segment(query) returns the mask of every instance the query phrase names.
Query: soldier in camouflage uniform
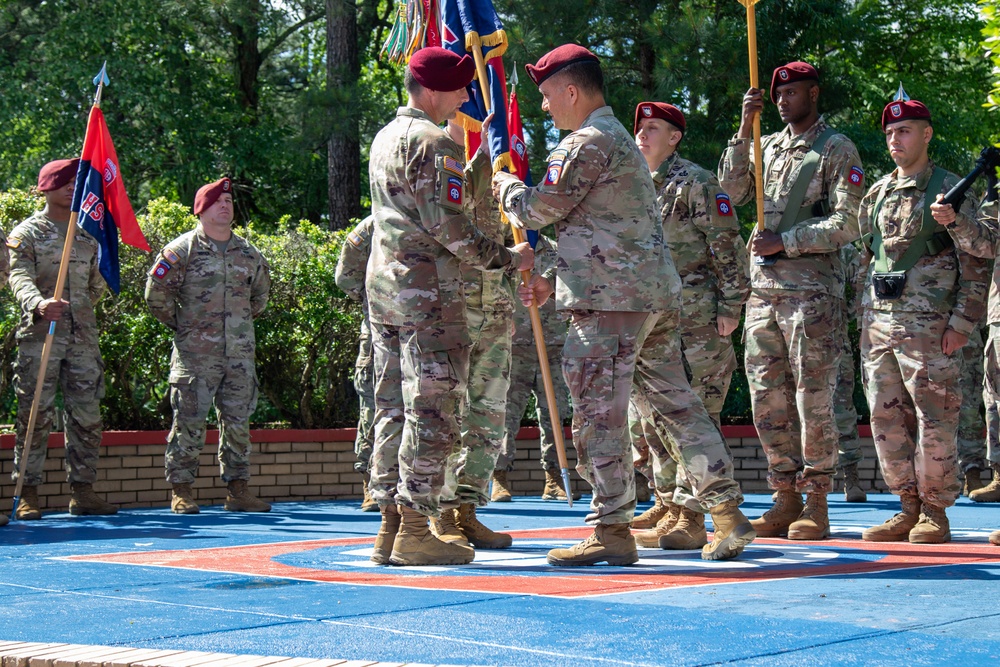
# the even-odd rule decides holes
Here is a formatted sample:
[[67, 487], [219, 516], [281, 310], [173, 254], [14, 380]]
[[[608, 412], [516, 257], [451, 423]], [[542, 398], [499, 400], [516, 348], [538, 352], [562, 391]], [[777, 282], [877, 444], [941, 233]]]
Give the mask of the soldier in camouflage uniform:
[[349, 298], [360, 303], [362, 308], [362, 317], [359, 340], [359, 351], [355, 362], [354, 387], [359, 397], [359, 415], [355, 445], [356, 462], [354, 468], [364, 476], [364, 498], [361, 511], [378, 511], [378, 505], [371, 496], [368, 488], [370, 464], [373, 447], [374, 413], [375, 409], [374, 390], [374, 362], [372, 352], [371, 334], [364, 283], [369, 255], [373, 220], [372, 216], [367, 216], [347, 236], [341, 250], [336, 269], [335, 280], [337, 285]]
[[191, 488], [197, 474], [199, 455], [204, 445], [208, 411], [214, 402], [219, 423], [219, 460], [222, 479], [229, 489], [224, 506], [229, 511], [267, 512], [271, 505], [255, 497], [246, 487], [250, 476], [250, 418], [257, 403], [258, 385], [255, 364], [255, 342], [254, 319], [266, 309], [270, 287], [269, 265], [259, 250], [246, 240], [232, 233], [233, 207], [231, 180], [224, 178], [198, 189], [193, 209], [199, 220], [197, 227], [165, 245], [149, 272], [144, 296], [153, 316], [175, 333], [169, 378], [173, 418], [165, 455], [166, 480], [172, 484], [172, 512], [191, 515], [200, 512]]
[[959, 467], [965, 478], [963, 493], [969, 497], [984, 486], [981, 477], [983, 470], [989, 467], [987, 463], [986, 428], [983, 412], [983, 390], [985, 342], [981, 332], [981, 327], [977, 326], [969, 335], [969, 341], [961, 348], [962, 366], [960, 376], [960, 383], [963, 399], [960, 411], [957, 435], [958, 459]]
[[[554, 299], [539, 309], [559, 414], [554, 421], [547, 407], [546, 396], [528, 309], [520, 304], [515, 304], [510, 385], [507, 397], [505, 436], [493, 478], [493, 501], [511, 500], [506, 474], [512, 470], [516, 452], [516, 439], [529, 398], [534, 395], [540, 432], [541, 465], [547, 477], [542, 494], [542, 500], [567, 500], [562, 483], [553, 429], [562, 427], [562, 415], [568, 414], [568, 392], [560, 370], [562, 345], [566, 337], [566, 322], [557, 315]], [[535, 272], [554, 283], [557, 255], [556, 242], [540, 234], [535, 247]], [[574, 493], [574, 500], [580, 496]]]
[[[686, 130], [686, 119], [678, 108], [667, 103], [643, 102], [636, 106], [634, 126], [635, 140], [652, 174], [663, 221], [664, 238], [682, 282], [679, 330], [682, 342], [683, 356], [692, 388], [717, 426], [721, 426], [721, 414], [732, 376], [737, 364], [731, 335], [738, 325], [743, 305], [749, 293], [749, 270], [746, 246], [740, 234], [740, 226], [728, 196], [722, 190], [714, 174], [681, 157], [676, 150]], [[651, 509], [633, 520], [633, 528], [645, 528], [652, 521], [653, 529], [635, 536], [640, 545], [652, 546], [658, 543], [684, 549], [701, 547], [705, 540], [703, 515], [686, 507], [676, 508], [669, 490], [661, 486], [657, 491], [657, 501]], [[677, 470], [678, 463], [663, 463], [664, 449], [652, 438], [653, 469], [661, 469], [661, 478]], [[681, 491], [690, 495], [690, 488]], [[688, 475], [682, 470], [681, 479]]]
[[[900, 496], [902, 511], [882, 524], [865, 530], [862, 538], [871, 541], [909, 541], [915, 543], [939, 543], [951, 540], [945, 508], [954, 504], [959, 493], [956, 435], [962, 397], [959, 382], [961, 359], [959, 351], [984, 316], [988, 262], [957, 250], [950, 236], [932, 219], [929, 207], [938, 193], [948, 192], [960, 179], [933, 164], [926, 151], [933, 134], [929, 110], [918, 101], [895, 101], [886, 106], [882, 118], [889, 153], [898, 167], [873, 185], [861, 204], [859, 223], [875, 259], [869, 263], [864, 300], [865, 309], [861, 342], [865, 381], [871, 416], [871, 426], [882, 473], [891, 492]], [[961, 205], [960, 217], [975, 218], [976, 205], [970, 194]]]
[[7, 240], [4, 231], [0, 228], [0, 290], [7, 285], [10, 269], [10, 261], [9, 254], [6, 243]]
[[461, 268], [463, 263], [513, 276], [516, 271], [532, 267], [534, 254], [526, 243], [509, 250], [486, 236], [470, 223], [466, 210], [465, 168], [458, 145], [437, 125], [453, 116], [468, 97], [465, 89], [476, 69], [469, 55], [462, 59], [439, 47], [427, 47], [413, 54], [403, 78], [410, 100], [378, 134], [371, 147], [369, 172], [375, 221], [366, 279], [375, 361], [376, 415], [371, 489], [384, 515], [372, 558], [373, 562], [412, 565], [467, 563], [475, 556], [473, 550], [458, 543], [444, 542], [429, 532], [428, 517], [439, 517], [443, 500], [454, 496], [457, 478], [449, 462], [461, 446], [461, 410], [467, 394], [471, 342]]
[[[857, 150], [848, 138], [831, 130], [817, 112], [818, 75], [811, 65], [795, 61], [774, 70], [770, 93], [787, 128], [763, 139], [764, 231], [754, 233], [750, 246], [756, 260], [751, 263], [751, 293], [745, 319], [745, 364], [755, 425], [768, 459], [768, 483], [777, 492], [774, 506], [752, 523], [760, 536], [788, 535], [789, 539], [822, 539], [830, 533], [826, 501], [837, 465], [838, 434], [834, 410], [834, 392], [841, 356], [840, 324], [844, 286], [838, 251], [857, 237], [857, 210], [863, 190], [863, 173]], [[754, 117], [764, 109], [762, 91], [752, 88], [745, 96], [741, 124], [719, 163], [719, 177], [723, 188], [738, 206], [753, 201], [756, 193], [750, 135]], [[804, 163], [814, 164], [810, 179], [799, 167]], [[774, 264], [761, 266], [764, 256], [777, 256]]]
[[[94, 306], [104, 292], [105, 284], [98, 267], [98, 244], [90, 235], [76, 227], [64, 293], [58, 302], [53, 297], [70, 218], [78, 160], [59, 160], [45, 164], [38, 177], [38, 188], [45, 196], [45, 207], [15, 227], [5, 242], [10, 254], [10, 286], [22, 313], [16, 335], [18, 344], [14, 384], [18, 401], [13, 479], [25, 475], [16, 517], [22, 520], [40, 519], [42, 515], [36, 487], [43, 482], [48, 438], [52, 428], [57, 384], [62, 393], [65, 415], [65, 465], [72, 490], [70, 512], [75, 515], [108, 515], [118, 510], [93, 492], [102, 433], [100, 400], [104, 395], [104, 367], [98, 345], [98, 333]], [[54, 338], [27, 462], [21, 458], [46, 335], [51, 323], [55, 323]]]
[[[703, 550], [703, 558], [732, 558], [754, 537], [751, 528], [737, 507], [742, 496], [732, 477], [732, 464], [721, 435], [683, 375], [678, 332], [680, 281], [663, 241], [655, 187], [641, 153], [603, 98], [603, 74], [597, 57], [583, 47], [571, 44], [556, 48], [527, 70], [543, 95], [543, 109], [549, 112], [556, 128], [571, 131], [549, 155], [545, 178], [539, 186], [528, 188], [512, 175], [496, 173], [493, 183], [504, 209], [520, 223], [537, 229], [556, 224], [559, 235], [556, 293], [557, 307], [570, 313], [570, 326], [563, 352], [563, 372], [573, 400], [573, 440], [578, 456], [577, 469], [594, 490], [588, 522], [596, 525], [593, 536], [569, 549], [553, 549], [547, 556], [552, 565], [631, 564], [639, 558], [629, 527], [635, 508], [635, 481], [627, 432], [628, 396], [636, 380], [637, 407], [655, 416], [657, 427], [674, 434], [684, 431], [681, 451], [701, 460], [683, 459], [690, 472], [712, 468], [713, 473], [690, 481], [697, 495], [684, 503], [701, 511], [711, 510], [715, 519], [716, 539]], [[518, 289], [523, 300], [543, 304], [553, 291], [550, 282], [536, 273], [529, 286]]]
[[863, 292], [864, 278], [861, 269], [861, 254], [852, 242], [840, 250], [840, 257], [847, 289], [842, 302], [843, 307], [838, 334], [841, 346], [841, 357], [836, 386], [834, 410], [838, 435], [838, 467], [843, 472], [845, 500], [849, 502], [866, 502], [867, 496], [860, 483], [857, 465], [864, 459], [858, 429], [858, 414], [854, 402], [855, 377], [857, 362], [849, 334], [849, 322], [859, 320], [860, 297]]

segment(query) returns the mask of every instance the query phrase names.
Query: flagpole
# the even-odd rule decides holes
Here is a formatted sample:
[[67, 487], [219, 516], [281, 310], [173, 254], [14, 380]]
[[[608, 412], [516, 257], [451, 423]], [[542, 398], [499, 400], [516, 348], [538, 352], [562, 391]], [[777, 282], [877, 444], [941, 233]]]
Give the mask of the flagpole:
[[[57, 320], [52, 320], [49, 326], [42, 350], [38, 377], [29, 414], [29, 419], [20, 458], [10, 519], [15, 520], [25, 477], [24, 473], [27, 467], [43, 389], [53, 345]], [[78, 211], [71, 212], [53, 296], [53, 300], [61, 301], [68, 276], [69, 263], [74, 241], [78, 219]], [[98, 76], [97, 87], [92, 108], [100, 108], [102, 89], [107, 80], [104, 66]]]
[[[562, 425], [555, 393], [539, 309], [533, 302], [529, 307], [529, 314], [540, 365], [548, 409], [553, 425], [553, 434], [563, 483], [569, 506], [573, 506], [573, 499]], [[472, 49], [480, 88], [487, 114], [491, 113], [491, 101], [488, 93], [490, 89], [482, 49], [477, 46]], [[510, 225], [516, 245], [525, 242], [524, 232], [516, 226]], [[522, 284], [528, 287], [532, 274], [532, 270], [521, 271]], [[501, 207], [500, 213], [505, 223], [509, 222]]]
[[[761, 131], [760, 112], [754, 115], [753, 126], [753, 138], [757, 216], [756, 231], [760, 232], [764, 231], [764, 204], [763, 171], [761, 144]], [[739, 0], [746, 8], [747, 17], [750, 82], [751, 88], [757, 89], [759, 85], [756, 36], [755, 5], [759, 0]]]

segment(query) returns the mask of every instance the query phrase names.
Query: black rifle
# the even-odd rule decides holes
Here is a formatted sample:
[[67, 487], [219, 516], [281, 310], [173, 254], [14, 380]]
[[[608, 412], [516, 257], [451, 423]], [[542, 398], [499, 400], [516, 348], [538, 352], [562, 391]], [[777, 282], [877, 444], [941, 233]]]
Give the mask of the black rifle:
[[988, 180], [988, 186], [987, 201], [994, 201], [997, 197], [997, 183], [996, 170], [1000, 163], [1000, 149], [991, 145], [982, 150], [979, 157], [976, 161], [974, 169], [949, 191], [939, 203], [951, 205], [957, 212], [959, 202], [963, 199], [968, 190], [979, 176], [986, 172]]

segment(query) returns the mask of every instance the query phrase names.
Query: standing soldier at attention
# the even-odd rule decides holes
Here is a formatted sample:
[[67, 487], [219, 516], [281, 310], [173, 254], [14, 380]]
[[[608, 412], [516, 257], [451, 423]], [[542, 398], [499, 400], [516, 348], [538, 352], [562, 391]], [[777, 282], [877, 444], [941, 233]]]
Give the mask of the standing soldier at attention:
[[[639, 557], [629, 525], [635, 510], [635, 476], [628, 433], [628, 407], [634, 379], [639, 400], [663, 421], [663, 428], [686, 431], [681, 451], [697, 454], [699, 468], [715, 471], [691, 481], [697, 497], [686, 501], [701, 511], [711, 510], [716, 523], [715, 540], [703, 550], [703, 559], [735, 558], [753, 538], [752, 528], [737, 508], [742, 498], [722, 436], [689, 385], [680, 360], [679, 315], [680, 280], [665, 244], [654, 184], [642, 154], [604, 99], [602, 70], [597, 56], [581, 46], [569, 44], [556, 48], [526, 70], [543, 95], [542, 108], [551, 115], [556, 128], [571, 131], [549, 155], [543, 183], [530, 189], [511, 174], [495, 173], [493, 185], [505, 210], [520, 224], [539, 229], [555, 224], [559, 237], [556, 292], [557, 307], [570, 313], [569, 330], [563, 352], [563, 372], [573, 400], [573, 443], [578, 455], [578, 471], [594, 489], [588, 523], [596, 526], [593, 535], [571, 548], [550, 550], [547, 561], [554, 566], [635, 564]], [[523, 302], [543, 304], [554, 291], [548, 279], [535, 273], [529, 286], [518, 288]]]
[[[769, 93], [787, 127], [763, 139], [764, 231], [755, 232], [751, 240], [751, 295], [747, 304], [745, 324], [745, 364], [755, 425], [768, 460], [768, 483], [776, 492], [774, 505], [752, 525], [760, 536], [807, 540], [821, 539], [829, 535], [827, 501], [837, 464], [838, 433], [834, 413], [834, 389], [841, 357], [840, 324], [844, 285], [838, 250], [858, 237], [857, 212], [863, 190], [864, 175], [857, 149], [848, 138], [829, 127], [818, 112], [819, 76], [807, 62], [793, 62], [775, 69]], [[755, 199], [755, 180], [750, 138], [754, 117], [764, 109], [762, 90], [750, 89], [744, 97], [741, 124], [720, 161], [718, 178], [737, 206]]]
[[[928, 147], [933, 135], [930, 112], [920, 101], [897, 101], [887, 104], [881, 118], [888, 148], [897, 168], [874, 184], [862, 202], [859, 221], [872, 256], [867, 273], [861, 347], [872, 432], [882, 474], [891, 492], [900, 496], [902, 511], [880, 525], [864, 530], [863, 539], [870, 541], [948, 542], [951, 536], [945, 509], [954, 504], [960, 492], [956, 439], [962, 395], [959, 382], [962, 363], [960, 350], [983, 317], [987, 294], [987, 262], [959, 250], [947, 232], [932, 217], [930, 205], [959, 181], [958, 177], [938, 167], [928, 158]], [[960, 206], [960, 215], [972, 221], [976, 216], [976, 204], [970, 192]]]
[[[534, 395], [540, 434], [540, 460], [546, 479], [542, 494], [542, 500], [568, 500], [563, 488], [555, 443], [554, 429], [562, 427], [562, 416], [568, 414], [568, 393], [561, 371], [562, 346], [566, 336], [566, 322], [557, 316], [554, 299], [539, 309], [559, 415], [551, 415], [547, 407], [544, 385], [528, 309], [519, 303], [514, 306], [514, 331], [512, 340], [510, 385], [507, 397], [506, 421], [504, 442], [493, 476], [492, 502], [507, 501], [512, 499], [506, 474], [512, 470], [516, 454], [516, 441], [522, 418], [530, 396]], [[535, 248], [535, 272], [546, 277], [552, 284], [555, 280], [557, 253], [557, 243], [547, 237], [539, 235]], [[574, 501], [580, 497], [579, 492], [574, 492]]]
[[[24, 474], [22, 493], [16, 514], [18, 520], [40, 519], [42, 515], [36, 487], [44, 481], [43, 469], [53, 423], [56, 388], [61, 390], [65, 412], [66, 468], [72, 492], [69, 510], [73, 515], [111, 515], [118, 510], [93, 492], [102, 433], [100, 401], [105, 391], [103, 365], [98, 344], [99, 335], [94, 307], [104, 291], [105, 283], [98, 270], [98, 243], [80, 228], [69, 229], [78, 159], [51, 161], [40, 170], [37, 187], [45, 197], [45, 208], [14, 227], [5, 243], [10, 253], [10, 286], [22, 313], [16, 335], [18, 344], [14, 384], [18, 402], [13, 477]], [[28, 461], [21, 458], [46, 335], [52, 322], [56, 322], [53, 345], [47, 368]], [[60, 301], [53, 298], [67, 232], [75, 234], [64, 293]]]
[[336, 284], [351, 299], [360, 303], [363, 315], [361, 324], [358, 355], [355, 362], [354, 387], [359, 397], [359, 415], [355, 445], [356, 461], [353, 468], [364, 476], [362, 511], [378, 511], [378, 506], [371, 497], [369, 489], [371, 457], [373, 448], [374, 414], [375, 410], [374, 391], [374, 366], [368, 308], [365, 292], [365, 277], [370, 250], [373, 216], [367, 216], [346, 237], [339, 256], [335, 277]]
[[844, 272], [844, 281], [847, 288], [844, 295], [838, 334], [842, 351], [836, 386], [834, 411], [839, 438], [838, 445], [838, 466], [844, 477], [845, 502], [867, 502], [867, 495], [861, 485], [857, 467], [863, 458], [858, 428], [858, 414], [854, 401], [857, 362], [849, 333], [849, 322], [860, 321], [859, 313], [864, 283], [861, 267], [861, 254], [852, 242], [841, 248], [840, 256]]
[[453, 116], [468, 97], [466, 88], [476, 72], [473, 61], [436, 46], [419, 49], [411, 58], [403, 77], [409, 100], [373, 140], [369, 170], [374, 222], [371, 253], [366, 279], [375, 361], [376, 416], [371, 489], [383, 515], [372, 558], [373, 562], [406, 565], [462, 564], [475, 558], [472, 548], [440, 540], [429, 531], [429, 517], [440, 517], [443, 499], [454, 498], [457, 477], [450, 463], [461, 447], [461, 410], [467, 394], [471, 342], [462, 275], [462, 263], [486, 270], [504, 272], [509, 276], [534, 264], [530, 245], [521, 243], [510, 250], [485, 236], [469, 220], [466, 210], [465, 166], [458, 146], [439, 125]]
[[[690, 370], [691, 386], [716, 424], [721, 426], [721, 414], [734, 370], [737, 364], [731, 335], [738, 325], [743, 305], [749, 294], [749, 270], [746, 246], [740, 234], [740, 225], [728, 195], [722, 191], [715, 174], [681, 157], [677, 151], [686, 130], [686, 118], [675, 105], [657, 102], [643, 102], [636, 106], [634, 126], [635, 140], [651, 172], [663, 221], [664, 238], [682, 282], [679, 331], [681, 336], [684, 360]], [[668, 515], [674, 503], [659, 492], [651, 512], [661, 514], [654, 523], [660, 535], [669, 533], [672, 526], [658, 521]], [[669, 516], [675, 522], [683, 517], [685, 523], [703, 521], [693, 510], [684, 508]], [[665, 465], [671, 471], [674, 466], [654, 461], [654, 470]], [[663, 453], [653, 447], [650, 456], [662, 458]]]
[[[967, 344], [961, 348], [962, 365], [960, 383], [963, 399], [960, 411], [957, 435], [958, 463], [965, 480], [962, 494], [982, 502], [982, 494], [978, 493], [984, 486], [981, 476], [983, 470], [989, 467], [987, 463], [986, 426], [983, 414], [983, 391], [985, 342], [982, 335], [981, 327], [977, 325], [970, 333]], [[994, 501], [1000, 500], [999, 493]]]
[[224, 506], [229, 511], [268, 512], [271, 505], [255, 497], [247, 488], [250, 472], [250, 418], [257, 403], [258, 385], [255, 364], [255, 342], [254, 319], [266, 309], [270, 287], [269, 264], [257, 248], [231, 231], [234, 214], [231, 179], [223, 178], [197, 190], [193, 210], [199, 221], [195, 229], [171, 241], [162, 251], [148, 274], [145, 299], [153, 315], [175, 333], [169, 379], [173, 419], [165, 455], [166, 480], [172, 484], [172, 511], [179, 514], [195, 514], [200, 512], [191, 487], [197, 475], [199, 454], [204, 446], [208, 411], [214, 402], [219, 423], [219, 460], [222, 479], [229, 487]]

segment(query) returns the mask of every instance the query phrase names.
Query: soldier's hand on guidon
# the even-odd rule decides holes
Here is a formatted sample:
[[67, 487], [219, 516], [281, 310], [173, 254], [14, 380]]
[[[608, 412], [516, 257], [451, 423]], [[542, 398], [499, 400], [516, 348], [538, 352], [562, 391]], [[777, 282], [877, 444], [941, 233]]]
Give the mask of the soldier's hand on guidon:
[[520, 262], [518, 268], [519, 271], [531, 271], [534, 265], [534, 251], [528, 242], [523, 242], [516, 244], [513, 248], [514, 252], [518, 253], [520, 257]]
[[[930, 206], [931, 214], [935, 221], [942, 226], [946, 226], [954, 223], [957, 218], [954, 208], [949, 204], [932, 203]], [[937, 197], [938, 202], [943, 199], [944, 195], [939, 193]]]
[[38, 304], [36, 308], [36, 313], [43, 319], [50, 321], [57, 321], [62, 317], [64, 310], [69, 304], [66, 300], [46, 299]]
[[505, 183], [513, 181], [520, 182], [520, 180], [514, 175], [507, 172], [498, 171], [493, 174], [492, 187], [494, 197], [503, 204], [504, 203], [500, 200], [501, 194], [501, 190]]
[[738, 129], [738, 138], [750, 138], [752, 129], [754, 117], [763, 111], [764, 105], [763, 89], [754, 88], [750, 88], [744, 96], [740, 128]]
[[481, 131], [481, 140], [479, 150], [485, 152], [488, 157], [490, 153], [488, 129], [493, 119], [494, 115], [491, 111], [482, 122]]
[[524, 306], [529, 308], [533, 303], [539, 306], [544, 305], [548, 299], [554, 292], [551, 285], [547, 279], [538, 274], [533, 274], [527, 286], [521, 284], [518, 288], [518, 295]]

